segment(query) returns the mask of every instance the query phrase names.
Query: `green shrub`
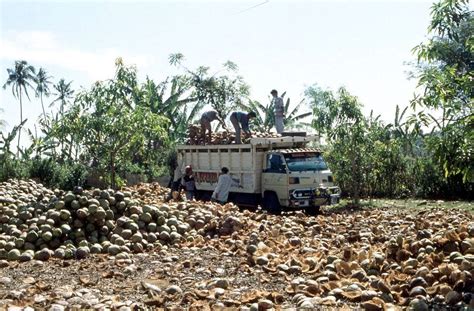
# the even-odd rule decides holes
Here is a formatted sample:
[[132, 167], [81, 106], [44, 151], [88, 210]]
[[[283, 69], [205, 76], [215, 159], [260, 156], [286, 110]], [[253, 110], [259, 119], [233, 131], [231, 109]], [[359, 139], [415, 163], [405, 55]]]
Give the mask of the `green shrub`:
[[0, 157], [0, 181], [5, 181], [11, 178], [14, 179], [21, 179], [28, 178], [29, 174], [29, 162], [10, 158], [6, 158]]
[[50, 187], [55, 187], [67, 190], [71, 190], [76, 186], [83, 186], [85, 182], [88, 170], [84, 165], [75, 163], [68, 163], [60, 164], [56, 162], [51, 158], [37, 158], [32, 159], [29, 174], [30, 178], [38, 178], [41, 182]]

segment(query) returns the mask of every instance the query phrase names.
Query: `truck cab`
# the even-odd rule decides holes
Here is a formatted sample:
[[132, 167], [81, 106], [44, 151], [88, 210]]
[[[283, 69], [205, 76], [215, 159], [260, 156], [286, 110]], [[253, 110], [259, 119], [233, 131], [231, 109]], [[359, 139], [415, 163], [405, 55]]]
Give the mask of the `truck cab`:
[[302, 148], [298, 149], [278, 149], [267, 152], [265, 156], [265, 161], [262, 176], [262, 193], [263, 205], [268, 209], [276, 213], [284, 209], [304, 208], [309, 213], [313, 213], [318, 212], [321, 205], [334, 204], [338, 202], [340, 197], [340, 192], [339, 187], [334, 186], [334, 179], [324, 159], [320, 150], [315, 148]]

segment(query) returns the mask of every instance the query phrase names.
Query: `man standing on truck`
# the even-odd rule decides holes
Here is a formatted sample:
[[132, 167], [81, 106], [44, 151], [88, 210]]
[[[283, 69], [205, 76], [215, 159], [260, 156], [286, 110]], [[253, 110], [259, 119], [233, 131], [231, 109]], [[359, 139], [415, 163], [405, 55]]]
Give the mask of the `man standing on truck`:
[[212, 130], [211, 127], [211, 122], [217, 120], [221, 124], [224, 129], [226, 128], [225, 122], [220, 118], [217, 112], [218, 111], [210, 110], [211, 111], [204, 112], [201, 117], [200, 121], [201, 127], [201, 133], [204, 144], [206, 143], [205, 136], [207, 130], [208, 132], [209, 141], [211, 141]]
[[275, 127], [278, 134], [280, 134], [284, 132], [284, 105], [282, 97], [278, 97], [278, 93], [275, 89], [271, 91], [271, 95], [273, 96], [273, 100], [272, 101], [274, 106], [275, 122]]
[[236, 133], [235, 142], [237, 144], [241, 144], [241, 129], [246, 135], [250, 136], [251, 134], [250, 130], [249, 129], [249, 120], [256, 117], [256, 113], [254, 112], [247, 113], [241, 112], [233, 112], [230, 116], [230, 121], [231, 121]]
[[213, 201], [219, 202], [220, 204], [224, 204], [226, 203], [228, 199], [228, 195], [232, 184], [232, 179], [230, 175], [228, 173], [229, 171], [227, 167], [222, 167], [221, 171], [221, 175], [219, 176], [217, 185], [211, 197]]

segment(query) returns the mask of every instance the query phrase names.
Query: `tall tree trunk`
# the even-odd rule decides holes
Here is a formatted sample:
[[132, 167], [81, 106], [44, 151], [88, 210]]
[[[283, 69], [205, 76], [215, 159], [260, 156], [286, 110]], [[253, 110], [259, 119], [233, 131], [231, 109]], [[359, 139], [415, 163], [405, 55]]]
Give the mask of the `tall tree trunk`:
[[[352, 180], [353, 200], [353, 205], [358, 206], [360, 202], [360, 178], [358, 170], [358, 164], [356, 161], [358, 156], [359, 156], [357, 152], [355, 150], [355, 146], [356, 142], [352, 141], [351, 143], [353, 148], [351, 151], [352, 156], [351, 157], [351, 170], [352, 176], [353, 182]], [[355, 140], [354, 136], [352, 139]]]
[[71, 134], [71, 138], [69, 147], [68, 156], [68, 160], [72, 160], [72, 153], [73, 145], [74, 141], [72, 136]]
[[61, 158], [63, 157], [64, 143], [64, 120], [63, 109], [63, 105], [64, 103], [62, 101], [60, 109], [61, 121], [61, 154]]
[[357, 169], [356, 166], [357, 166], [355, 158], [357, 156], [352, 156], [351, 163], [351, 167], [353, 182], [352, 180], [353, 200], [353, 204], [357, 206], [359, 205], [360, 198], [359, 195], [360, 190], [359, 189], [359, 177], [357, 173]]
[[[22, 109], [22, 105], [21, 86], [20, 88], [19, 96], [20, 106], [20, 125], [23, 122]], [[20, 140], [22, 127], [20, 127], [18, 131], [18, 135], [17, 152], [17, 158], [19, 157], [20, 145]]]
[[110, 163], [111, 181], [111, 185], [112, 189], [114, 189], [116, 188], [115, 177], [116, 173], [115, 170], [115, 166], [114, 159], [115, 161], [115, 156], [114, 152], [111, 152], [110, 155]]
[[40, 94], [41, 103], [43, 112], [43, 116], [46, 121], [46, 115], [43, 102], [42, 91]]
[[[35, 134], [35, 136], [34, 137], [36, 141], [38, 141], [38, 137], [36, 123], [34, 126]], [[38, 156], [39, 158], [40, 154], [38, 151], [38, 145], [35, 144], [36, 148], [35, 146], [35, 152], [37, 158]]]

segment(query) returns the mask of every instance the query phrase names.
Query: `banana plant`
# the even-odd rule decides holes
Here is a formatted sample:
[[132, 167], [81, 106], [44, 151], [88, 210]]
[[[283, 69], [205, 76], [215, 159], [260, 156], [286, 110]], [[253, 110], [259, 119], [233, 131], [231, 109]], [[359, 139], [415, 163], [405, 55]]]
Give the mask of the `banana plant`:
[[[256, 112], [257, 116], [254, 122], [254, 128], [259, 131], [264, 132], [269, 132], [275, 125], [274, 105], [271, 99], [264, 105], [257, 101], [249, 100], [248, 104], [244, 104], [239, 107], [247, 111], [252, 111]], [[285, 128], [290, 128], [299, 129], [312, 125], [304, 120], [313, 114], [311, 112], [300, 113], [301, 108], [305, 106], [305, 102], [303, 98], [298, 104], [291, 108], [291, 102], [289, 97], [284, 106], [285, 119], [284, 120]], [[284, 98], [286, 94], [284, 91], [280, 97]]]
[[189, 78], [185, 76], [174, 76], [158, 84], [147, 77], [146, 81], [138, 92], [139, 99], [136, 101], [141, 105], [149, 108], [152, 113], [167, 117], [171, 123], [168, 129], [168, 136], [171, 141], [181, 141], [185, 138], [187, 127], [197, 115], [202, 108], [203, 104], [196, 103], [197, 98], [193, 96], [187, 95], [191, 89]]
[[15, 153], [11, 151], [11, 144], [16, 136], [19, 134], [22, 128], [27, 121], [27, 118], [20, 123], [20, 124], [13, 127], [12, 131], [11, 131], [6, 135], [2, 132], [0, 132], [1, 137], [0, 140], [0, 158], [3, 161], [15, 156]]

